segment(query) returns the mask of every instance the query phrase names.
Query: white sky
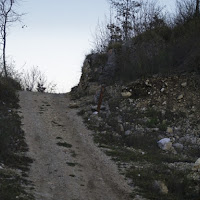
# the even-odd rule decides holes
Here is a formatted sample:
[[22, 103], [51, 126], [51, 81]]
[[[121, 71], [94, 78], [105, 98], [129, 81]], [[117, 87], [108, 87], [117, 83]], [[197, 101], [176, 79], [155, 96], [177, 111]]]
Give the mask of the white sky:
[[[108, 13], [109, 7], [107, 0], [30, 0], [22, 0], [19, 8], [20, 12], [27, 13], [23, 18], [23, 24], [17, 24], [10, 29], [7, 41], [7, 55], [14, 60], [17, 69], [21, 69], [23, 65], [25, 69], [37, 66], [45, 73], [49, 81], [52, 81], [57, 84], [58, 90], [60, 92], [68, 92], [74, 86], [78, 84], [81, 73], [81, 68], [85, 55], [90, 52], [91, 48], [92, 34], [93, 34], [98, 21], [104, 21], [106, 13]], [[166, 4], [172, 10], [175, 0], [160, 0], [161, 3]], [[21, 28], [24, 23], [27, 27], [25, 28]]]

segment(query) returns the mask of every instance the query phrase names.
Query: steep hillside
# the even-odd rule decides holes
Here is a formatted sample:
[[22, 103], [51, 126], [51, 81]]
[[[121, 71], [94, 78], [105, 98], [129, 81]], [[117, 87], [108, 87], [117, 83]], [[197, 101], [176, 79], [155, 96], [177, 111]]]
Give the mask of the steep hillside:
[[[82, 75], [78, 86], [72, 88], [71, 97], [75, 102], [71, 104], [71, 108], [78, 107], [83, 118], [88, 127], [94, 131], [94, 139], [104, 151], [116, 161], [122, 174], [126, 176], [129, 183], [133, 188], [133, 195], [134, 199], [139, 199], [194, 200], [198, 200], [200, 196], [200, 96], [200, 68], [199, 57], [200, 53], [199, 28], [198, 30], [199, 23], [192, 21], [183, 25], [177, 26], [172, 29], [159, 29], [144, 33], [134, 38], [128, 43], [116, 43], [109, 46], [106, 52], [91, 54], [87, 56], [82, 69]], [[99, 112], [98, 107], [102, 107]]]
[[154, 28], [146, 30], [132, 38], [125, 40], [111, 41], [105, 49], [101, 52], [91, 54], [87, 56], [82, 68], [82, 75], [79, 83], [77, 87], [72, 88], [71, 97], [74, 101], [70, 107], [79, 107], [80, 111], [79, 113], [84, 119], [89, 128], [94, 131], [94, 139], [104, 151], [116, 161], [122, 173], [126, 176], [129, 183], [133, 188], [133, 195], [135, 199], [141, 199], [145, 198], [149, 199], [184, 200], [199, 200], [200, 194], [200, 81], [200, 18], [192, 14], [184, 13], [179, 13], [180, 15], [171, 25], [166, 23], [157, 24]]
[[103, 101], [100, 112], [96, 112], [97, 110], [98, 99], [101, 86], [99, 80], [95, 82], [90, 82], [89, 79], [92, 73], [93, 67], [90, 68], [86, 60], [83, 70], [82, 77], [78, 87], [72, 90], [71, 95], [75, 102], [70, 107], [80, 107], [80, 112], [89, 128], [94, 130], [94, 139], [104, 151], [116, 161], [122, 173], [128, 178], [129, 184], [133, 186], [133, 196], [141, 195], [149, 199], [191, 199], [198, 200], [200, 193], [200, 178], [199, 174], [200, 166], [199, 162], [200, 152], [200, 139], [199, 135], [200, 131], [200, 96], [199, 92], [200, 88], [200, 76], [196, 73], [188, 73], [176, 75], [164, 76], [155, 75], [150, 77], [141, 79], [122, 85], [116, 83], [106, 86], [103, 96]]

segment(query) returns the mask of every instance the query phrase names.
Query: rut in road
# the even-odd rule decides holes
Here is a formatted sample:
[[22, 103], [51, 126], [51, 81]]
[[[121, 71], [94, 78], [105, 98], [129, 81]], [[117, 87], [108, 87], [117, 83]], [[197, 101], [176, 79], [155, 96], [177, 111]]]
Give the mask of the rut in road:
[[29, 180], [32, 181], [35, 188], [33, 192], [36, 200], [129, 200], [130, 187], [126, 183], [123, 177], [119, 173], [116, 166], [93, 142], [90, 131], [86, 129], [80, 117], [76, 115], [76, 110], [72, 110], [68, 108], [70, 101], [67, 95], [49, 94], [26, 92], [19, 92], [21, 110], [23, 118], [22, 121], [26, 139], [29, 149], [28, 155], [34, 160], [29, 173]]

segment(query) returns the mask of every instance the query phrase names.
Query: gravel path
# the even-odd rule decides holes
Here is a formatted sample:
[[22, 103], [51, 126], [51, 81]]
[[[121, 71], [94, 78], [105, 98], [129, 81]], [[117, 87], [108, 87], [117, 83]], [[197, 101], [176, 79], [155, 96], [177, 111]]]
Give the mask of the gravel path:
[[69, 109], [68, 106], [70, 101], [67, 95], [48, 94], [25, 92], [19, 92], [21, 110], [23, 118], [22, 121], [26, 137], [26, 141], [29, 147], [29, 156], [34, 159], [34, 161], [30, 169], [29, 178], [33, 183], [35, 188], [33, 192], [36, 200], [129, 200], [128, 194], [131, 190], [119, 173], [115, 164], [100, 150], [94, 144], [91, 136], [91, 132], [86, 129], [80, 117], [76, 115], [76, 110]]

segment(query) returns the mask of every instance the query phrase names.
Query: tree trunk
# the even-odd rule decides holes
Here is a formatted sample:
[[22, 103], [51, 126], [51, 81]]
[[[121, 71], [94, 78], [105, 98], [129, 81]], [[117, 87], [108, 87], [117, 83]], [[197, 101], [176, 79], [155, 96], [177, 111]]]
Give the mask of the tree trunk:
[[128, 19], [129, 9], [128, 11], [129, 7], [129, 0], [126, 0], [126, 8], [125, 21], [125, 25], [124, 23], [125, 27], [125, 41], [129, 40], [128, 39]]
[[8, 76], [6, 62], [6, 32], [7, 18], [5, 18], [5, 20], [3, 30], [3, 67], [5, 75], [6, 78]]
[[198, 16], [200, 15], [199, 8], [199, 2], [200, 0], [196, 0], [196, 8], [195, 15]]

